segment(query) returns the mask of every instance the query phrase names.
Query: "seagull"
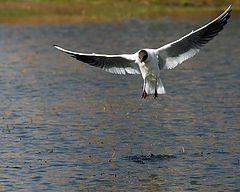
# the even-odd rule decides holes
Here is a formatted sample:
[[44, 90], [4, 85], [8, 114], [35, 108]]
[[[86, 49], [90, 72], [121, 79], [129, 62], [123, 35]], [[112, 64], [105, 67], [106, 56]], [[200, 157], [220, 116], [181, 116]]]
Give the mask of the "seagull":
[[53, 46], [61, 51], [71, 55], [74, 58], [84, 63], [86, 63], [92, 66], [100, 68], [108, 72], [118, 74], [141, 74], [143, 79], [143, 89], [142, 98], [146, 98], [149, 94], [153, 94], [154, 98], [158, 98], [158, 94], [165, 94], [166, 92], [162, 82], [160, 78], [160, 71], [166, 69], [173, 69], [184, 61], [192, 57], [198, 53], [202, 47], [217, 35], [223, 28], [226, 24], [231, 15], [231, 4], [221, 15], [212, 21], [202, 27], [191, 32], [177, 40], [161, 47], [156, 49], [152, 49], [148, 48], [139, 50], [133, 54], [124, 54], [114, 55], [98, 54], [92, 53], [92, 54], [73, 52], [56, 45]]

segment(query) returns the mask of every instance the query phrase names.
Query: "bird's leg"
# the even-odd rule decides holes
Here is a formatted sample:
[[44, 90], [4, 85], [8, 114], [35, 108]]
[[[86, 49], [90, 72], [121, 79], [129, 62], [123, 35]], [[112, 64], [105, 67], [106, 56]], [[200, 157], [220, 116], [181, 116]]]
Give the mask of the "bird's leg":
[[157, 98], [158, 97], [157, 88], [157, 79], [156, 77], [155, 84], [155, 89], [154, 98]]
[[145, 99], [148, 95], [145, 90], [145, 88], [142, 94], [142, 98], [144, 98]]
[[143, 89], [142, 98], [144, 98], [145, 99], [148, 95], [146, 91], [145, 90], [146, 83], [145, 82], [145, 78], [144, 80], [144, 85]]

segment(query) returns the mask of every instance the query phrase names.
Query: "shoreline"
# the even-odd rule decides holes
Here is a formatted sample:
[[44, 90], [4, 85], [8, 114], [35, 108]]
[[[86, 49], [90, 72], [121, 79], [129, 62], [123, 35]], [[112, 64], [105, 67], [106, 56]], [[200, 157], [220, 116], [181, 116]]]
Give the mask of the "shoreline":
[[[68, 5], [64, 0], [60, 0], [58, 4], [54, 4], [49, 2], [44, 2], [25, 4], [17, 1], [13, 2], [7, 2], [0, 5], [0, 24], [7, 24], [11, 25], [20, 24], [33, 24], [56, 23], [66, 23], [89, 22], [94, 22], [98, 23], [103, 22], [119, 22], [133, 18], [148, 19], [158, 19], [164, 17], [168, 17], [172, 19], [186, 19], [199, 18], [207, 16], [216, 16], [222, 13], [229, 6], [222, 5], [217, 7], [211, 6], [169, 6], [162, 4], [152, 4], [145, 6], [140, 4], [135, 6], [134, 3], [127, 3], [127, 1], [120, 1], [123, 3], [115, 4], [106, 4], [105, 0], [99, 2], [104, 2], [101, 4], [96, 4], [86, 3], [80, 5], [75, 2], [77, 0], [73, 0]], [[240, 10], [240, 6], [236, 5], [231, 5], [235, 16], [239, 16]]]
[[[99, 23], [104, 22], [120, 22], [131, 19], [132, 18], [147, 19], [154, 20], [164, 18], [168, 18], [176, 20], [180, 19], [196, 19], [210, 16], [215, 17], [216, 17], [222, 13], [219, 11], [215, 11], [211, 12], [207, 11], [200, 12], [179, 12], [165, 13], [155, 14], [157, 13], [146, 15], [136, 16], [132, 16], [124, 18], [116, 18], [118, 19], [107, 18], [87, 17], [79, 15], [50, 15], [32, 16], [10, 17], [4, 17], [0, 18], [0, 24], [12, 25], [21, 24], [19, 25], [30, 24], [34, 25], [37, 24], [41, 24], [62, 23], [68, 23], [89, 22]], [[234, 17], [239, 17], [240, 15], [240, 11], [234, 11], [235, 15], [231, 16]]]

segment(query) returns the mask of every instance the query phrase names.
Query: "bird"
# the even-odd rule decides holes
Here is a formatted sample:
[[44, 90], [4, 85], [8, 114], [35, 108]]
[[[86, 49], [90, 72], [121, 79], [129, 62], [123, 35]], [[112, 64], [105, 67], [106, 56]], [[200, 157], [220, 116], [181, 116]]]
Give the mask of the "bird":
[[204, 45], [214, 38], [223, 28], [226, 24], [231, 15], [230, 16], [231, 11], [231, 4], [222, 14], [215, 19], [203, 26], [197, 29], [192, 31], [186, 35], [175, 41], [167, 44], [159, 48], [151, 49], [153, 48], [139, 49], [136, 53], [132, 54], [122, 54], [114, 55], [100, 54], [90, 53], [92, 54], [85, 53], [81, 53], [67, 50], [57, 45], [52, 45], [57, 49], [71, 55], [74, 58], [84, 63], [86, 63], [92, 66], [100, 68], [108, 72], [118, 74], [141, 74], [143, 79], [143, 87], [142, 98], [146, 98], [147, 96], [152, 95], [157, 98], [159, 94], [165, 94], [166, 92], [162, 82], [160, 78], [160, 71], [167, 69], [172, 69], [174, 68], [186, 60], [192, 57], [198, 53]]

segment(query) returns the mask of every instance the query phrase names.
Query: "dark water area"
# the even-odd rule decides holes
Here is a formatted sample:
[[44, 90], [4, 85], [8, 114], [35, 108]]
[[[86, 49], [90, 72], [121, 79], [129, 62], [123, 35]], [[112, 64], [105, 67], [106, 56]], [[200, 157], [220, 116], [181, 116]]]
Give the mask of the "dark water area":
[[194, 29], [211, 20], [213, 18], [205, 18], [185, 21], [165, 18], [153, 21], [136, 19], [115, 23], [97, 23], [55, 24], [0, 26], [0, 165], [0, 185], [2, 191], [236, 191], [240, 191], [240, 77], [240, 65], [239, 61], [240, 45], [240, 21], [236, 18], [231, 18], [225, 29], [196, 56], [173, 70], [163, 71], [161, 75], [167, 94], [155, 99], [149, 96], [146, 100], [140, 99], [143, 82], [141, 76], [128, 75], [124, 76], [111, 74], [79, 62], [55, 49], [52, 45], [57, 44], [74, 51], [102, 53], [133, 53], [140, 48], [155, 48], [179, 38]]

